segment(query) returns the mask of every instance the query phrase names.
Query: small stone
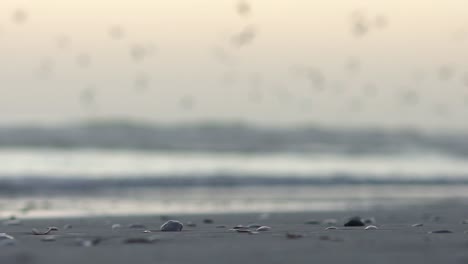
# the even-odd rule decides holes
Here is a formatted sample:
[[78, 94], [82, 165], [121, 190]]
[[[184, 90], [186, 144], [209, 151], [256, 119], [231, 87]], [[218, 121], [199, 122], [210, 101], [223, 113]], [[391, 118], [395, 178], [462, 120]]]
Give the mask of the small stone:
[[361, 218], [356, 216], [357, 217], [353, 217], [348, 220], [344, 225], [346, 227], [358, 227], [365, 226], [365, 224], [362, 220]]
[[178, 232], [182, 231], [183, 227], [183, 224], [180, 222], [176, 220], [169, 220], [161, 226], [160, 230], [164, 232]]
[[310, 225], [318, 225], [322, 222], [321, 221], [313, 219], [309, 219], [311, 220], [307, 220], [305, 223], [305, 224]]
[[258, 234], [258, 232], [247, 229], [239, 229], [235, 230], [236, 232], [241, 233], [254, 234]]
[[253, 223], [255, 224], [250, 224], [246, 227], [251, 228], [258, 228], [263, 226], [259, 224], [257, 224]]
[[428, 233], [439, 234], [444, 234], [453, 233], [452, 231], [448, 230], [435, 230], [437, 231], [432, 231]]
[[412, 227], [421, 227], [424, 225], [421, 223], [415, 223], [417, 224], [413, 224]]
[[259, 227], [255, 230], [261, 232], [267, 231], [270, 231], [271, 229], [271, 227], [267, 226], [263, 226]]
[[14, 237], [5, 233], [0, 233], [0, 247], [9, 246], [14, 246], [16, 245], [16, 241]]
[[249, 229], [247, 226], [239, 225], [236, 226], [231, 229], [235, 230], [248, 229]]
[[207, 224], [211, 224], [214, 223], [214, 220], [210, 219], [205, 219], [204, 218], [203, 223]]
[[378, 228], [377, 227], [373, 225], [370, 225], [366, 227], [365, 230], [377, 230]]
[[185, 224], [189, 227], [196, 227], [197, 226], [196, 223], [190, 221]]
[[328, 227], [324, 230], [337, 230], [338, 228], [334, 226], [329, 226], [331, 227]]
[[292, 233], [288, 233], [290, 232], [286, 233], [286, 238], [291, 239], [298, 239], [303, 237], [303, 235], [302, 234]]
[[148, 230], [144, 230], [143, 233], [152, 233], [152, 231]]
[[151, 244], [159, 240], [160, 239], [156, 236], [151, 236], [149, 237], [144, 237], [132, 238], [128, 238], [123, 241], [123, 243], [128, 244]]

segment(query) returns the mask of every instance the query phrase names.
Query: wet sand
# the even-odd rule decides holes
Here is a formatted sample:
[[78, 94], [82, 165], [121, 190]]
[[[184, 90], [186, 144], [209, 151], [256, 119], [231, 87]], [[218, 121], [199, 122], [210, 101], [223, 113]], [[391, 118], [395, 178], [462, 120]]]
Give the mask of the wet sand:
[[[197, 226], [185, 226], [182, 232], [158, 232], [160, 225], [166, 221], [159, 216], [103, 217], [64, 219], [30, 219], [22, 220], [20, 225], [0, 225], [0, 233], [7, 233], [15, 238], [15, 245], [0, 246], [0, 263], [49, 263], [205, 263], [396, 263], [468, 263], [468, 225], [461, 222], [468, 217], [468, 201], [445, 201], [422, 206], [414, 206], [402, 208], [384, 208], [361, 212], [352, 211], [340, 212], [323, 212], [271, 214], [179, 215], [171, 215], [169, 219], [177, 219], [184, 223], [191, 222]], [[356, 215], [366, 218], [373, 217], [378, 230], [366, 230], [362, 227], [342, 227], [347, 218]], [[247, 225], [253, 223], [269, 226], [272, 230], [255, 234], [237, 232], [228, 230], [237, 225]], [[35, 228], [45, 231], [48, 226], [58, 227], [59, 231], [53, 231], [49, 234], [54, 236], [55, 241], [42, 241], [46, 236], [32, 234], [31, 230]], [[336, 230], [326, 230], [328, 223], [304, 224], [312, 219], [320, 222], [326, 219], [337, 219]], [[453, 233], [429, 233], [438, 230], [448, 230]], [[287, 233], [298, 235], [303, 237], [287, 238]], [[203, 219], [211, 219], [214, 223], [204, 223]], [[124, 243], [130, 238], [137, 238], [131, 243]], [[421, 227], [412, 227], [417, 223], [423, 223]], [[64, 225], [71, 225], [72, 228], [64, 229]], [[143, 230], [153, 230], [145, 234]], [[95, 245], [92, 241], [99, 241]]]

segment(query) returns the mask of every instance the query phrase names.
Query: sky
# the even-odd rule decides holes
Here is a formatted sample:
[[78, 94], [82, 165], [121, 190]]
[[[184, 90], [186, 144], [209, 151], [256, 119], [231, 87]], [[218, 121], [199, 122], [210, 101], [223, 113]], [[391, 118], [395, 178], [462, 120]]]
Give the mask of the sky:
[[239, 122], [275, 126], [289, 126], [314, 125], [363, 127], [406, 128], [441, 131], [468, 131], [468, 31], [467, 2], [463, 0], [249, 0], [242, 1], [232, 0], [100, 0], [2, 0], [0, 7], [0, 124], [76, 122], [93, 119], [127, 119], [158, 123], [204, 122], [208, 121]]

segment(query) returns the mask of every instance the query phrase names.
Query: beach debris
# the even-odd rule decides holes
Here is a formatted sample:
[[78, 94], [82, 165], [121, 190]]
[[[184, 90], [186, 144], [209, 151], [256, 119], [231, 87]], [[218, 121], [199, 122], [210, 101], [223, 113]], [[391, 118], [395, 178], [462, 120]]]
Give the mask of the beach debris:
[[254, 223], [255, 224], [250, 224], [246, 227], [251, 228], [257, 228], [262, 227], [262, 225]]
[[47, 242], [52, 242], [56, 241], [56, 236], [52, 235], [49, 235], [44, 237], [40, 240], [42, 241]]
[[129, 223], [128, 228], [137, 229], [146, 229], [146, 226], [145, 225], [136, 223], [137, 224], [130, 224]]
[[94, 238], [88, 239], [77, 239], [77, 243], [79, 246], [86, 247], [92, 247], [98, 245], [101, 241], [102, 243], [102, 238], [98, 237]]
[[260, 226], [262, 227], [258, 227], [256, 230], [256, 231], [261, 232], [270, 231], [271, 229], [271, 227], [267, 226]]
[[234, 230], [249, 229], [249, 227], [241, 225], [238, 225], [232, 228]]
[[437, 231], [432, 231], [428, 233], [437, 234], [444, 234], [453, 233], [452, 231], [448, 230], [435, 230]]
[[370, 226], [365, 227], [365, 230], [377, 230], [378, 228], [377, 227], [373, 225], [368, 225]]
[[70, 224], [65, 224], [63, 227], [64, 230], [71, 229], [74, 227]]
[[326, 219], [321, 222], [326, 225], [330, 225], [332, 226], [337, 224], [337, 220], [335, 219]]
[[421, 223], [415, 223], [417, 224], [413, 224], [412, 227], [421, 227], [424, 225]]
[[303, 238], [303, 235], [301, 234], [296, 233], [292, 233], [288, 232], [287, 234], [286, 232], [286, 238], [289, 239], [296, 239]]
[[213, 219], [207, 219], [209, 218], [205, 219], [204, 218], [203, 223], [207, 224], [211, 224], [215, 222], [214, 221]]
[[16, 239], [12, 236], [5, 233], [0, 233], [0, 247], [7, 246], [12, 246], [16, 245]]
[[183, 224], [180, 222], [176, 220], [170, 220], [166, 222], [161, 226], [160, 230], [164, 232], [178, 232], [182, 231], [183, 227]]
[[119, 224], [114, 224], [111, 226], [112, 230], [116, 230], [121, 228], [122, 226]]
[[150, 230], [144, 230], [143, 233], [152, 233], [152, 231]]
[[196, 223], [189, 221], [186, 223], [186, 226], [191, 227], [196, 227], [197, 226]]
[[32, 230], [32, 234], [35, 235], [47, 235], [51, 232], [53, 231], [57, 231], [60, 230], [56, 227], [48, 227], [46, 231], [43, 232], [38, 230], [39, 229], [33, 228]]
[[151, 236], [149, 237], [140, 237], [130, 238], [124, 239], [123, 243], [126, 244], [150, 244], [155, 242], [159, 240], [159, 237], [155, 236]]
[[337, 230], [338, 228], [334, 226], [330, 226], [326, 228], [324, 229], [326, 230]]
[[321, 221], [314, 219], [310, 219], [311, 220], [307, 220], [305, 223], [305, 224], [310, 225], [317, 225], [321, 224]]
[[343, 225], [346, 227], [358, 227], [365, 226], [365, 224], [360, 217], [356, 216], [351, 218]]

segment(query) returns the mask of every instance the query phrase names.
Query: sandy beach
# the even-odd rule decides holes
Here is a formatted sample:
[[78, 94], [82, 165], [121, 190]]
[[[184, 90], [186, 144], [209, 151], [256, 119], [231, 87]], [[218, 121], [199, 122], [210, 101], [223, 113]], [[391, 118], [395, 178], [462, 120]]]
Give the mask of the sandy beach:
[[[463, 220], [468, 216], [468, 201], [448, 200], [421, 206], [413, 206], [394, 208], [387, 207], [368, 211], [323, 212], [271, 214], [190, 215], [111, 217], [62, 219], [19, 219], [20, 223], [4, 221], [0, 231], [14, 237], [14, 242], [4, 243], [0, 248], [0, 263], [184, 263], [397, 263], [468, 263], [468, 225], [463, 224]], [[374, 225], [379, 229], [367, 230], [363, 227], [344, 227], [344, 223], [348, 218], [356, 215], [374, 222], [366, 225]], [[184, 223], [183, 232], [160, 232], [159, 228], [168, 218], [178, 220]], [[271, 227], [270, 231], [245, 233], [229, 230], [238, 225], [246, 226], [252, 223]], [[34, 235], [31, 230], [44, 231], [53, 226], [59, 231], [52, 231], [47, 235]], [[334, 225], [337, 229], [326, 229]], [[441, 233], [430, 233], [435, 231], [445, 231]]]

